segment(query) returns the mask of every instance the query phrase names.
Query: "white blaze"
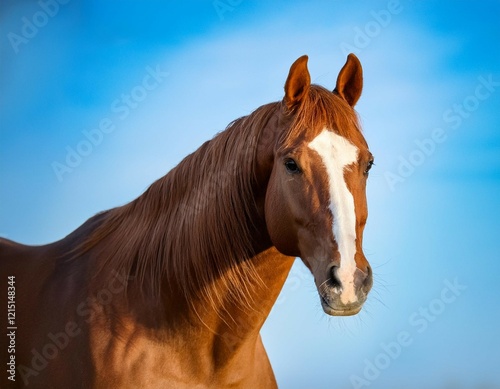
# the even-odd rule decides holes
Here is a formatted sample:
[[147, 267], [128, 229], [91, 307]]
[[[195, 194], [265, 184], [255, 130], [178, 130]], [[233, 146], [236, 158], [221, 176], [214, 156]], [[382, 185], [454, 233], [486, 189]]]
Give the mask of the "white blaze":
[[356, 249], [356, 221], [354, 199], [346, 184], [344, 177], [344, 168], [357, 161], [359, 150], [347, 139], [325, 128], [308, 146], [319, 154], [325, 166], [329, 180], [330, 207], [333, 217], [333, 233], [338, 246], [340, 257], [340, 266], [337, 275], [342, 285], [342, 291], [340, 297], [342, 303], [346, 304], [357, 300], [354, 283], [354, 277], [356, 269], [355, 257]]

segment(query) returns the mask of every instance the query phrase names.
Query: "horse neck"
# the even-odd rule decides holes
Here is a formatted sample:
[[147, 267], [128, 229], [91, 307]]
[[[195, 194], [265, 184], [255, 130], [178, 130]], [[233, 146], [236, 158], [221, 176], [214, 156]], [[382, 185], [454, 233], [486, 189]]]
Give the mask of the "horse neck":
[[[264, 209], [265, 197], [267, 185], [272, 169], [274, 145], [279, 132], [280, 109], [278, 103], [262, 107], [250, 115], [233, 122], [226, 130], [211, 141], [206, 143], [193, 155], [194, 163], [207, 163], [213, 165], [219, 165], [216, 172], [211, 171], [203, 173], [203, 178], [194, 188], [189, 186], [190, 195], [178, 201], [183, 209], [184, 222], [194, 222], [194, 235], [203, 235], [209, 232], [204, 241], [216, 241], [216, 244], [201, 245], [206, 261], [194, 264], [204, 267], [211, 267], [213, 278], [203, 280], [205, 284], [197, 289], [200, 293], [189, 295], [191, 306], [196, 307], [202, 305], [210, 307], [207, 313], [216, 312], [216, 316], [224, 322], [233, 322], [236, 312], [255, 309], [252, 301], [260, 301], [266, 295], [273, 294], [271, 290], [274, 286], [269, 277], [272, 260], [282, 256], [272, 247], [272, 243], [267, 232]], [[184, 176], [183, 166], [179, 166], [180, 170], [172, 172], [183, 182], [173, 180], [175, 187], [193, 183]], [[221, 144], [224, 148], [225, 159], [216, 158], [215, 164], [211, 153], [218, 153]], [[211, 218], [214, 209], [218, 209], [217, 218]], [[276, 286], [278, 293], [283, 283], [278, 282]], [[219, 258], [210, 258], [214, 251]], [[189, 273], [186, 277], [192, 279], [193, 274]], [[223, 215], [228, 209], [231, 214]], [[267, 309], [267, 313], [271, 309], [272, 303]], [[196, 315], [201, 315], [198, 308]], [[209, 304], [205, 304], [208, 296]], [[201, 295], [200, 302], [196, 299]]]

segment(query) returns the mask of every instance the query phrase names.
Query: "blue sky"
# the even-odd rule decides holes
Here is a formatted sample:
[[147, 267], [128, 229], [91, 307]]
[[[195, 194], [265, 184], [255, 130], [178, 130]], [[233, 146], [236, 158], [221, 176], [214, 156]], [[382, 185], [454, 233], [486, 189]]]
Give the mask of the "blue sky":
[[[318, 389], [368, 387], [373, 389], [500, 388], [500, 337], [498, 333], [500, 306], [498, 296], [500, 209], [500, 52], [498, 47], [500, 6], [499, 1], [280, 1], [270, 2], [242, 0], [166, 2], [154, 1], [61, 1], [57, 9], [47, 2], [3, 1], [0, 8], [0, 235], [26, 243], [43, 244], [63, 237], [96, 212], [128, 202], [231, 121], [265, 103], [280, 99], [289, 66], [299, 55], [308, 54], [312, 81], [332, 89], [348, 48], [357, 54], [365, 69], [365, 90], [357, 107], [367, 140], [377, 160], [368, 187], [370, 216], [365, 234], [365, 252], [375, 270], [375, 285], [364, 312], [353, 318], [329, 318], [322, 313], [312, 277], [298, 260], [264, 328], [263, 337], [281, 388]], [[89, 149], [83, 144], [103, 120], [115, 126]], [[54, 168], [80, 147], [83, 153], [70, 170], [57, 174]], [[138, 88], [153, 70], [158, 78], [143, 95]], [[39, 23], [31, 32], [25, 23]]]

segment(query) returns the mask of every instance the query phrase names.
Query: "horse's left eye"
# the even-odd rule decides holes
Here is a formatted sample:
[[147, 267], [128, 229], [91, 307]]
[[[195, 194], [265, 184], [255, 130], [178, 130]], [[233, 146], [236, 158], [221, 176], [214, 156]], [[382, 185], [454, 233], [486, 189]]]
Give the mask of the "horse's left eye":
[[292, 159], [290, 158], [288, 158], [284, 161], [285, 167], [289, 173], [295, 174], [300, 173], [300, 169], [296, 162]]
[[366, 168], [364, 172], [365, 175], [368, 175], [370, 170], [374, 164], [374, 160], [370, 160], [370, 162], [369, 160]]

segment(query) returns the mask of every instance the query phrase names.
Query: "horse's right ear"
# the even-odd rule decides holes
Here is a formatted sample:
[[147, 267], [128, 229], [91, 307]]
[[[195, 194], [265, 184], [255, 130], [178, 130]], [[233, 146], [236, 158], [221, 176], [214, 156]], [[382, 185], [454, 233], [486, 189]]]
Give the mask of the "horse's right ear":
[[334, 92], [344, 99], [353, 108], [361, 95], [363, 84], [363, 75], [361, 63], [353, 53], [349, 54], [345, 64], [338, 75], [336, 87]]
[[308, 56], [304, 55], [296, 60], [291, 66], [285, 85], [285, 94], [284, 101], [288, 110], [292, 110], [296, 106], [297, 106], [309, 90], [311, 80], [307, 66]]

